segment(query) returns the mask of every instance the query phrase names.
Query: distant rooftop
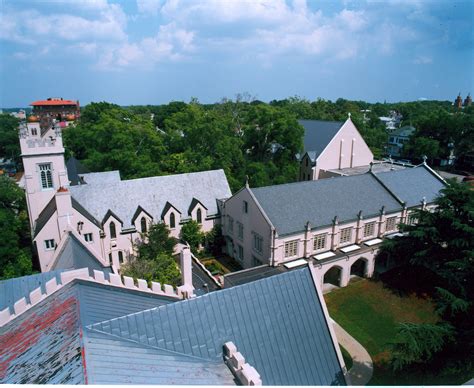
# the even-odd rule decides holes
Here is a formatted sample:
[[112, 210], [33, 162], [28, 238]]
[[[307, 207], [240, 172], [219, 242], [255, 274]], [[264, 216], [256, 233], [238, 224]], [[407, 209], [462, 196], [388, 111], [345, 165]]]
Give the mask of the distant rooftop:
[[[390, 171], [400, 170], [409, 167], [413, 167], [412, 165], [396, 163], [392, 163], [384, 161], [375, 161], [372, 166], [372, 171], [375, 173]], [[366, 173], [370, 171], [370, 164], [365, 166], [351, 167], [339, 169], [333, 169], [328, 171], [344, 176], [357, 175]]]
[[61, 98], [47, 98], [49, 99], [35, 101], [30, 104], [30, 106], [54, 106], [73, 105], [78, 105], [78, 101], [69, 100], [65, 100]]

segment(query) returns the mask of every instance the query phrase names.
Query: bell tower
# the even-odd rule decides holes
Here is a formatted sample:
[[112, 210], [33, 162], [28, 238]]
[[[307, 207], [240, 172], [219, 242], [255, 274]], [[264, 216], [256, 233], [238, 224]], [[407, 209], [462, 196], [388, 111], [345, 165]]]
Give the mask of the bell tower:
[[35, 116], [29, 116], [27, 123], [20, 124], [19, 138], [24, 169], [25, 190], [31, 229], [33, 233], [39, 215], [46, 207], [60, 187], [67, 187], [69, 184], [64, 158], [64, 150], [61, 133], [61, 128], [54, 123], [49, 128], [41, 129], [40, 125], [39, 118]]

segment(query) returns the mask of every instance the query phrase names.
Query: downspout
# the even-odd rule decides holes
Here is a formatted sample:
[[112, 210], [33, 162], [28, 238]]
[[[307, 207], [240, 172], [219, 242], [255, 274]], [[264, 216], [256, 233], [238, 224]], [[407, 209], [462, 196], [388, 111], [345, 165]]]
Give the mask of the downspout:
[[272, 233], [271, 240], [271, 266], [273, 267], [275, 264], [275, 247], [276, 231], [274, 227], [272, 227], [271, 230], [271, 235]]

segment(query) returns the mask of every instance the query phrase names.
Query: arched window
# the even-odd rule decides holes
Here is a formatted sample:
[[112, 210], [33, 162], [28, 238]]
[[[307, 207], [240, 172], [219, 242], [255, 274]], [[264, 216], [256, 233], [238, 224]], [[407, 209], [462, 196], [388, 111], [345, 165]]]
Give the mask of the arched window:
[[200, 208], [198, 208], [196, 214], [197, 221], [200, 225], [202, 222], [202, 212]]
[[175, 215], [172, 211], [170, 214], [169, 224], [170, 222], [170, 228], [175, 228], [176, 224]]
[[41, 185], [42, 189], [48, 189], [53, 188], [52, 175], [52, 168], [51, 163], [47, 163], [45, 164], [41, 164], [39, 165]]
[[142, 233], [146, 233], [147, 231], [147, 221], [145, 217], [142, 217], [141, 220], [141, 231]]
[[110, 233], [110, 237], [111, 239], [115, 239], [116, 237], [116, 227], [114, 222], [111, 222], [109, 226]]

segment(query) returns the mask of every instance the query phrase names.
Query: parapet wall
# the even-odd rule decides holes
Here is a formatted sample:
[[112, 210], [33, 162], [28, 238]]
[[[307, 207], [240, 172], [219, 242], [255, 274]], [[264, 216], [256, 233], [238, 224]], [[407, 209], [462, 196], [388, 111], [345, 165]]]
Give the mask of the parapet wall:
[[179, 299], [184, 299], [187, 295], [182, 286], [175, 288], [166, 284], [162, 286], [159, 282], [151, 282], [151, 289], [145, 279], [138, 279], [136, 285], [133, 278], [124, 276], [123, 281], [120, 275], [112, 273], [108, 274], [109, 280], [106, 279], [104, 271], [93, 270], [93, 277], [89, 276], [89, 268], [82, 268], [61, 273], [60, 278], [60, 283], [58, 284], [55, 277], [45, 283], [45, 294], [40, 287], [30, 292], [28, 296], [23, 297], [14, 303], [14, 313], [11, 313], [9, 306], [0, 312], [0, 327], [3, 326], [66, 285], [74, 280], [79, 279], [107, 285], [117, 287], [158, 295]]

